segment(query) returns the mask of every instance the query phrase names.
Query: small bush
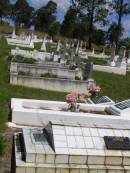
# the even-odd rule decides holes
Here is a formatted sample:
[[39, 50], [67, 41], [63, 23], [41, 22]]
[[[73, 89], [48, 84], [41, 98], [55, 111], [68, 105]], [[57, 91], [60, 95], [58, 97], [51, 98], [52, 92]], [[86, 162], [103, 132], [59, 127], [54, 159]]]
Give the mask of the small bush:
[[36, 63], [36, 60], [32, 58], [27, 58], [17, 55], [13, 61], [13, 62], [22, 63], [32, 64]]
[[44, 73], [46, 74], [41, 74], [40, 77], [49, 78], [57, 78], [57, 75], [55, 75], [48, 73]]
[[18, 75], [27, 76], [31, 76], [31, 75], [30, 71], [26, 72], [22, 71], [20, 71], [19, 70]]

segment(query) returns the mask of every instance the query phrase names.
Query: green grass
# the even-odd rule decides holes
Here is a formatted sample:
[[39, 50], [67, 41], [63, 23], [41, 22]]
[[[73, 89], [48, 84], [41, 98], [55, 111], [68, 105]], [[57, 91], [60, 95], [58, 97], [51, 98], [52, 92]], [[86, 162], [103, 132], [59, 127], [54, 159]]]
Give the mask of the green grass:
[[86, 59], [82, 58], [81, 61], [85, 63], [86, 62], [93, 62], [93, 64], [98, 65], [102, 65], [107, 64], [107, 61], [103, 59], [99, 58], [92, 57], [88, 57], [88, 59]]
[[111, 74], [108, 73], [95, 71], [93, 76], [96, 82], [96, 83], [100, 85], [102, 89], [102, 94], [107, 95], [113, 99], [113, 100], [117, 101], [121, 101], [127, 99], [129, 99], [130, 97], [130, 73], [129, 73], [125, 76], [121, 75]]
[[8, 60], [8, 56], [12, 46], [8, 46], [4, 38], [0, 38], [0, 131], [1, 133], [4, 129], [5, 131], [5, 123], [7, 122], [8, 118], [9, 109], [10, 99], [13, 98], [23, 98], [34, 99], [38, 99], [57, 100], [64, 100], [64, 97], [66, 93], [56, 92], [52, 91], [48, 91], [40, 89], [36, 89], [19, 86], [14, 86], [9, 84], [9, 73], [10, 61]]

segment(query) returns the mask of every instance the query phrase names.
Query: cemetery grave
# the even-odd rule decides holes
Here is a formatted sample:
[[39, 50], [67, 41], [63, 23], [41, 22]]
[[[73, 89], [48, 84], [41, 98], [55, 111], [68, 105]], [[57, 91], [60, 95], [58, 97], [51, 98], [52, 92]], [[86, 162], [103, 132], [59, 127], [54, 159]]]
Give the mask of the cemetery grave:
[[[7, 45], [6, 41], [4, 38], [0, 38], [0, 101], [1, 99], [0, 106], [1, 113], [0, 120], [0, 132], [1, 132], [6, 129], [5, 122], [7, 122], [8, 117], [7, 116], [9, 112], [8, 104], [9, 104], [11, 97], [22, 98], [40, 99], [53, 100], [64, 100], [65, 93], [56, 92], [29, 88], [18, 86], [11, 85], [8, 83], [9, 79], [9, 70], [10, 60], [7, 60], [8, 55], [12, 48], [15, 48], [12, 46]], [[93, 77], [97, 83], [101, 86], [102, 90], [102, 95], [104, 94], [116, 101], [117, 100], [119, 101], [124, 100], [130, 98], [130, 87], [129, 89], [130, 83], [130, 74], [128, 73], [127, 72], [126, 76], [121, 76], [114, 74], [110, 74], [102, 72], [93, 72]]]

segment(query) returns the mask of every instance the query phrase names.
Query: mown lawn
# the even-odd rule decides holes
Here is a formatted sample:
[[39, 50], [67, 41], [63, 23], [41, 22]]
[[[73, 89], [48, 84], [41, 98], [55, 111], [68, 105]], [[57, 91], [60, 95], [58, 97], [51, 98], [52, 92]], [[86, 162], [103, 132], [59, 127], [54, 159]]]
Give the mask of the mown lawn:
[[129, 74], [128, 72], [126, 76], [120, 75], [112, 74], [101, 72], [95, 71], [93, 76], [96, 82], [101, 86], [102, 90], [102, 94], [107, 95], [113, 99], [113, 100], [117, 101], [121, 101], [125, 99], [130, 99], [130, 72]]

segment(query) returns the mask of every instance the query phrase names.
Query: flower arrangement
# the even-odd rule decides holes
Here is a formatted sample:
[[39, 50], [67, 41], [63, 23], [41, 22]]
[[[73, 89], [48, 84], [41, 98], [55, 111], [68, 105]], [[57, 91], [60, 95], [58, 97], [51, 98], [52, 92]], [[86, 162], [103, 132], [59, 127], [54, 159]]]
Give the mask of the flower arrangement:
[[79, 111], [79, 104], [77, 103], [84, 103], [85, 101], [85, 97], [87, 97], [83, 94], [79, 94], [72, 92], [68, 94], [67, 94], [65, 98], [66, 101], [69, 105], [68, 111], [69, 110], [73, 112]]
[[96, 85], [97, 84], [92, 84], [89, 88], [89, 92], [91, 95], [96, 97], [100, 92], [101, 90], [100, 86]]

